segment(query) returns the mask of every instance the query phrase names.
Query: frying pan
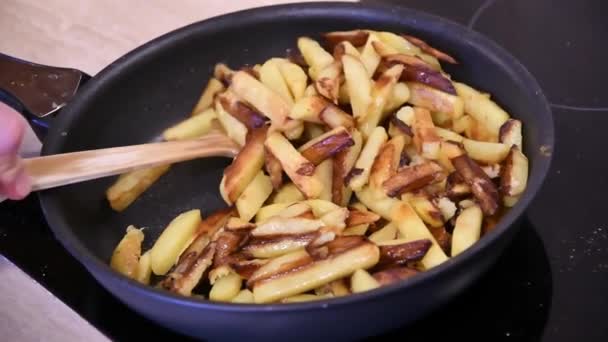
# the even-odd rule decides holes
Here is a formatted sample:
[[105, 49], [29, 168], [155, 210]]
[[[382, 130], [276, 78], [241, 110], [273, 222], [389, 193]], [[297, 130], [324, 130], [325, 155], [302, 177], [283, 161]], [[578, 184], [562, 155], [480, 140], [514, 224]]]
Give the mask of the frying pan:
[[370, 336], [411, 323], [437, 308], [466, 288], [491, 266], [509, 243], [519, 228], [518, 221], [537, 193], [549, 169], [554, 136], [552, 116], [546, 99], [536, 81], [517, 60], [492, 41], [453, 22], [406, 8], [340, 3], [307, 3], [267, 7], [238, 12], [195, 23], [162, 36], [121, 57], [87, 82], [54, 120], [44, 141], [42, 155], [136, 144], [155, 140], [165, 128], [187, 116], [218, 61], [235, 67], [262, 62], [271, 56], [284, 56], [287, 49], [294, 49], [297, 36], [308, 35], [316, 38], [323, 31], [368, 28], [411, 33], [453, 55], [461, 64], [445, 68], [454, 77], [486, 91], [513, 116], [524, 122], [524, 151], [530, 161], [529, 186], [518, 204], [507, 213], [496, 227], [465, 252], [439, 266], [403, 282], [364, 293], [318, 302], [272, 305], [251, 305], [216, 303], [194, 298], [185, 298], [127, 279], [109, 268], [108, 259], [129, 224], [147, 227], [145, 244], [149, 247], [164, 226], [179, 213], [192, 208], [200, 208], [205, 215], [224, 206], [218, 191], [222, 171], [231, 161], [219, 158], [199, 160], [178, 164], [123, 213], [114, 213], [105, 202], [104, 192], [114, 178], [106, 178], [39, 192], [40, 202], [49, 225], [58, 240], [110, 292], [134, 310], [163, 326], [194, 337], [214, 340], [257, 339], [279, 338], [283, 340], [319, 338], [351, 340]]

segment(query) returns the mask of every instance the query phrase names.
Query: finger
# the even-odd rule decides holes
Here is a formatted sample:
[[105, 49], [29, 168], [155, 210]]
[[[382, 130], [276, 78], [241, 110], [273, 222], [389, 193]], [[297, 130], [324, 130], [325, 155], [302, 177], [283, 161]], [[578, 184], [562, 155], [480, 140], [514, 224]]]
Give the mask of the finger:
[[2, 125], [2, 134], [0, 134], [0, 155], [4, 155], [16, 153], [20, 146], [23, 138], [26, 123], [19, 113], [15, 111], [11, 108], [4, 104], [0, 103], [0, 122]]
[[0, 174], [0, 194], [14, 200], [20, 200], [27, 196], [31, 191], [31, 179], [26, 171], [22, 162], [18, 160], [12, 168], [6, 170]]

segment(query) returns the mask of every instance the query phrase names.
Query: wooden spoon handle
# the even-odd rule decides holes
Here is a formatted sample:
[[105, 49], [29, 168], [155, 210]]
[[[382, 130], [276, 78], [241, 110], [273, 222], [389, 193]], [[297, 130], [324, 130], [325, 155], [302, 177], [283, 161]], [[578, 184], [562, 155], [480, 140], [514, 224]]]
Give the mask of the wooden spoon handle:
[[170, 164], [197, 158], [218, 156], [233, 157], [238, 153], [238, 146], [224, 135], [217, 133], [210, 133], [200, 138], [192, 140], [163, 142], [93, 150], [61, 154], [25, 159], [25, 166], [32, 180], [32, 190], [36, 191], [129, 172], [135, 169], [152, 167], [164, 164]]

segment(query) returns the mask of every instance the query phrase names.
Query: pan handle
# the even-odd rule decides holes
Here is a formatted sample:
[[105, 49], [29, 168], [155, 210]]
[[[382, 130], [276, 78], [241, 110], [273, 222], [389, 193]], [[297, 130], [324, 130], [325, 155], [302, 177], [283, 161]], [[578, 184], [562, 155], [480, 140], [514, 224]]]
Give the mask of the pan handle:
[[0, 101], [7, 104], [23, 114], [27, 118], [39, 139], [43, 139], [53, 119], [58, 113], [75, 95], [77, 90], [91, 77], [83, 72], [75, 69], [54, 67], [32, 63], [0, 53]]

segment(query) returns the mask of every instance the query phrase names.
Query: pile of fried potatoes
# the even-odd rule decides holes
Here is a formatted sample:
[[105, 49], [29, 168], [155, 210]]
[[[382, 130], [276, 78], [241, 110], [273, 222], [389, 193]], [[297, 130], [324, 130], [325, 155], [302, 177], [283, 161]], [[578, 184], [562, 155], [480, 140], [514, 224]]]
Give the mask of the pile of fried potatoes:
[[[198, 209], [184, 212], [169, 223], [151, 249], [142, 254], [143, 230], [130, 225], [109, 261], [114, 270], [148, 285], [153, 273], [155, 286], [185, 296], [203, 296], [215, 301], [242, 303], [285, 303], [316, 300], [369, 290], [408, 279], [465, 251], [498, 222], [505, 210], [515, 205], [527, 186], [528, 161], [522, 150], [522, 123], [512, 118], [485, 93], [451, 79], [439, 62], [457, 64], [455, 59], [412, 36], [368, 30], [325, 32], [320, 42], [304, 36], [297, 40], [298, 51], [285, 58], [271, 58], [262, 64], [236, 70], [219, 63], [189, 118], [164, 132], [164, 140], [194, 139], [218, 128], [242, 147], [225, 171], [218, 187], [227, 207], [204, 218]], [[171, 167], [167, 165], [123, 174], [107, 192], [108, 203], [117, 211], [123, 211]]]

